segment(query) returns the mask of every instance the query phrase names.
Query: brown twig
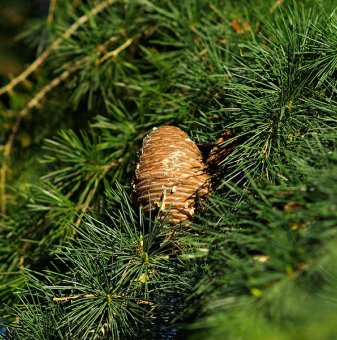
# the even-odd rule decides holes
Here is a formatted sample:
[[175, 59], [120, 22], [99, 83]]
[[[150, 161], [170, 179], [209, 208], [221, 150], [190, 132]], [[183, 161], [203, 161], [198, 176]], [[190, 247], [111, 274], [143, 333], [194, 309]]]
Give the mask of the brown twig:
[[49, 26], [51, 25], [53, 21], [55, 8], [56, 0], [50, 0], [49, 8], [48, 12], [47, 23]]
[[106, 8], [118, 0], [105, 0], [93, 8], [88, 14], [84, 15], [71, 25], [67, 31], [60, 37], [53, 42], [50, 47], [43, 52], [36, 60], [19, 75], [11, 80], [12, 81], [0, 89], [0, 95], [5, 94], [3, 93], [11, 92], [15, 86], [27, 79], [27, 77], [37, 69], [45, 60], [51, 53], [53, 51], [59, 47], [63, 41], [70, 38], [72, 34], [73, 34], [78, 30], [80, 26], [88, 21], [90, 17], [95, 16]]
[[51, 300], [55, 302], [60, 302], [74, 300], [81, 298], [92, 298], [97, 297], [97, 294], [83, 294], [81, 295], [77, 295], [61, 297], [55, 297]]
[[271, 14], [280, 6], [281, 6], [284, 1], [285, 0], [277, 0], [271, 8], [270, 7], [269, 13]]
[[140, 299], [136, 301], [137, 304], [142, 305], [147, 305], [151, 306], [155, 304], [154, 303], [150, 301], [146, 300], [142, 300]]
[[[51, 300], [54, 302], [63, 302], [80, 299], [81, 298], [85, 298], [89, 299], [97, 297], [101, 295], [100, 293], [96, 294], [87, 294], [75, 295], [60, 297], [55, 297]], [[137, 299], [136, 298], [136, 303], [140, 305], [142, 304], [145, 305], [150, 305], [150, 306], [154, 304], [153, 302], [147, 300]], [[112, 296], [111, 294], [106, 297], [108, 297], [108, 301], [110, 301], [114, 298], [121, 298], [124, 296], [113, 294]]]
[[112, 57], [117, 57], [120, 52], [124, 50], [133, 43], [133, 38], [129, 38], [120, 46], [114, 50], [105, 54], [102, 58], [99, 59], [99, 63], [102, 63], [108, 59]]

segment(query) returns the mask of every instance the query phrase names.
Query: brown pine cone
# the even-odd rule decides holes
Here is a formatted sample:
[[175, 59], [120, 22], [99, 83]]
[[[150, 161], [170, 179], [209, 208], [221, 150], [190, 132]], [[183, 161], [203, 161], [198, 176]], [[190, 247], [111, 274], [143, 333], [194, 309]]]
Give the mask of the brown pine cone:
[[158, 128], [154, 128], [152, 132], [144, 138], [139, 161], [136, 168], [133, 186], [135, 196], [139, 204], [147, 211], [158, 208], [162, 217], [167, 216], [167, 222], [170, 224], [177, 224], [191, 218], [194, 213], [196, 197], [202, 197], [208, 194], [210, 187], [210, 177], [205, 171], [205, 165], [202, 160], [202, 156], [196, 144], [189, 138], [188, 134], [176, 127], [172, 126], [163, 126]]

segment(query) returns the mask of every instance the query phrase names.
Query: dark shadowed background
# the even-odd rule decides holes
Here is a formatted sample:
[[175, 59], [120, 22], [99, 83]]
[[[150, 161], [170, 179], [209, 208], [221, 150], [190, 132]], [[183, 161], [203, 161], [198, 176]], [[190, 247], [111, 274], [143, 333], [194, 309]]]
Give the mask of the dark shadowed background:
[[25, 26], [29, 21], [47, 14], [48, 10], [48, 0], [0, 0], [0, 73], [1, 83], [4, 83], [9, 74], [12, 75], [16, 75], [24, 68], [25, 64], [34, 58], [35, 52], [27, 45], [23, 39], [19, 39], [19, 34], [23, 31]]

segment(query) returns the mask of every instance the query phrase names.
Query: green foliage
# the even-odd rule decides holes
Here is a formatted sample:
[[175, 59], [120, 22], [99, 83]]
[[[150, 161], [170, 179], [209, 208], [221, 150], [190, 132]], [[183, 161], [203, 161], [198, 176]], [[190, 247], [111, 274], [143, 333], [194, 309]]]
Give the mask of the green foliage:
[[[61, 43], [31, 77], [0, 103], [0, 118], [5, 128], [1, 141], [6, 142], [18, 111], [44, 87], [68, 71], [66, 79], [23, 119], [13, 148], [6, 186], [7, 216], [2, 216], [0, 246], [0, 311], [7, 316], [12, 339], [38, 339], [171, 338], [183, 336], [194, 338], [265, 339], [329, 339], [336, 336], [336, 236], [337, 110], [336, 93], [337, 37], [336, 6], [333, 1], [239, 1], [170, 0], [160, 1], [115, 1], [97, 15], [92, 13], [97, 1], [56, 1], [53, 20], [35, 19], [20, 34], [38, 56], [60, 38]], [[153, 126], [175, 124], [187, 131], [203, 150], [205, 159], [217, 139], [222, 135], [219, 156], [211, 166], [214, 191], [189, 227], [168, 226], [155, 215], [145, 215], [130, 201], [131, 182], [141, 142]], [[61, 37], [83, 14], [89, 17], [66, 40]]]
[[[127, 194], [119, 187], [109, 194], [114, 203], [110, 206], [112, 213], [106, 216], [107, 224], [89, 217], [78, 233], [78, 237], [76, 241], [59, 248], [57, 257], [61, 271], [46, 271], [42, 282], [32, 276], [28, 282], [32, 300], [26, 301], [19, 307], [24, 311], [20, 314], [22, 326], [13, 331], [13, 336], [29, 337], [35, 317], [41, 317], [41, 329], [36, 330], [46, 335], [51, 324], [56, 328], [55, 332], [69, 338], [90, 338], [103, 335], [118, 339], [134, 335], [140, 332], [142, 323], [150, 323], [153, 318], [163, 318], [163, 312], [158, 316], [157, 309], [165, 310], [167, 316], [173, 308], [170, 304], [172, 296], [178, 295], [181, 300], [191, 288], [190, 276], [193, 272], [193, 266], [188, 269], [188, 260], [183, 260], [173, 253], [182, 251], [178, 246], [174, 246], [173, 239], [166, 236], [173, 231], [169, 228], [158, 220], [147, 221], [140, 211], [136, 213]], [[54, 332], [49, 334], [46, 338], [53, 338]], [[37, 304], [40, 312], [35, 309]]]
[[[201, 329], [206, 328], [205, 334], [209, 334], [208, 324], [212, 330], [215, 339], [218, 332], [223, 332], [229, 338], [248, 337], [250, 333], [254, 337], [268, 338], [275, 329], [278, 338], [299, 336], [294, 331], [298, 328], [306, 335], [308, 325], [320, 322], [326, 316], [324, 326], [326, 334], [335, 332], [335, 327], [327, 316], [336, 312], [334, 287], [336, 283], [336, 270], [335, 266], [336, 254], [334, 247], [336, 234], [336, 188], [330, 185], [336, 180], [336, 153], [333, 153], [329, 167], [321, 169], [311, 168], [308, 164], [299, 162], [297, 170], [306, 179], [299, 182], [297, 174], [290, 173], [277, 184], [266, 183], [258, 187], [253, 182], [254, 190], [248, 191], [229, 188], [235, 192], [234, 197], [215, 197], [210, 204], [208, 215], [204, 217], [205, 221], [213, 217], [213, 221], [206, 230], [205, 223], [195, 228], [204, 232], [201, 247], [209, 249], [205, 269], [208, 274], [199, 284], [194, 293], [201, 315], [208, 315], [194, 326]], [[253, 315], [248, 325], [240, 321], [244, 316]], [[195, 338], [203, 338], [203, 333], [198, 332]], [[318, 307], [319, 313], [313, 312]], [[238, 327], [233, 327], [232, 321]]]

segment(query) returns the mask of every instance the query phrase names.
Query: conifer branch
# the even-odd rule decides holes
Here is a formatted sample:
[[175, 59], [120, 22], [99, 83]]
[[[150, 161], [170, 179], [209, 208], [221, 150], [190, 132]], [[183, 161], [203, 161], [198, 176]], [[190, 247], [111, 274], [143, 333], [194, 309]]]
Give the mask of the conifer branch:
[[[0, 239], [0, 300], [14, 307], [12, 315], [19, 318], [19, 324], [8, 326], [9, 337], [14, 339], [83, 338], [163, 338], [171, 327], [179, 338], [181, 324], [190, 323], [199, 337], [245, 338], [278, 336], [288, 338], [296, 327], [303, 339], [316, 327], [329, 335], [336, 333], [335, 322], [321, 322], [336, 315], [336, 273], [336, 213], [336, 100], [335, 73], [337, 62], [336, 18], [330, 16], [335, 7], [322, 3], [308, 7], [281, 0], [264, 3], [253, 0], [246, 6], [232, 2], [198, 0], [182, 1], [139, 0], [135, 2], [117, 0], [114, 5], [79, 29], [53, 52], [39, 69], [43, 68], [54, 55], [53, 68], [57, 73], [43, 72], [39, 87], [28, 100], [25, 114], [17, 111], [10, 124], [15, 124], [19, 112], [27, 119], [27, 112], [39, 104], [57, 84], [49, 82], [80, 61], [83, 65], [56, 88], [63, 98], [72, 90], [71, 103], [81, 107], [88, 100], [89, 114], [83, 116], [85, 126], [94, 113], [100, 112], [90, 131], [67, 130], [76, 124], [76, 117], [53, 116], [49, 129], [38, 134], [47, 138], [42, 163], [34, 169], [30, 162], [30, 154], [41, 157], [36, 144], [21, 151], [15, 142], [7, 159], [7, 175], [13, 188], [13, 196], [7, 195], [7, 217], [4, 221], [4, 237]], [[140, 140], [151, 127], [173, 123], [190, 131], [203, 150], [214, 176], [214, 191], [188, 228], [168, 226], [158, 218], [156, 210], [145, 215], [141, 207], [135, 210], [128, 189]], [[50, 17], [60, 18], [60, 25], [68, 19], [66, 8], [56, 1], [49, 0]], [[36, 131], [45, 126], [37, 121], [35, 126], [19, 126], [15, 141], [25, 134], [37, 136]], [[105, 0], [73, 1], [70, 7], [91, 5], [84, 14]], [[249, 13], [249, 22], [237, 17], [238, 28], [229, 23], [234, 12], [240, 16]], [[51, 40], [48, 47], [71, 26], [66, 23], [60, 34]], [[15, 174], [24, 169], [19, 179], [9, 175], [9, 166]], [[42, 28], [38, 22], [24, 36]], [[237, 32], [243, 26], [252, 28], [249, 32]], [[110, 189], [110, 181], [122, 183]], [[323, 306], [316, 313], [315, 306]]]
[[[6, 215], [6, 175], [8, 168], [9, 157], [10, 157], [12, 147], [20, 125], [22, 120], [30, 111], [32, 109], [38, 106], [41, 101], [52, 89], [56, 87], [73, 73], [77, 71], [84, 63], [90, 59], [89, 57], [85, 57], [79, 62], [63, 72], [57, 77], [53, 79], [50, 83], [42, 88], [28, 103], [25, 108], [20, 111], [12, 128], [10, 136], [4, 148], [4, 154], [0, 174], [1, 211], [3, 215]], [[120, 52], [121, 52], [131, 45], [135, 38], [129, 38], [121, 45], [112, 51], [109, 52], [99, 59], [97, 65], [102, 63], [111, 57], [117, 57]], [[75, 225], [78, 226], [91, 201], [92, 196], [85, 204], [80, 217], [77, 221]], [[112, 167], [109, 164], [108, 171]]]
[[19, 75], [16, 77], [9, 83], [0, 89], [0, 96], [7, 92], [11, 92], [15, 86], [27, 79], [28, 76], [32, 73], [46, 60], [49, 55], [61, 45], [64, 40], [68, 39], [84, 24], [92, 17], [95, 16], [112, 4], [118, 0], [105, 0], [90, 10], [88, 14], [81, 16], [76, 22], [72, 24], [66, 32], [60, 37], [53, 42], [50, 47], [43, 52], [40, 57], [39, 57], [27, 68]]
[[1, 211], [3, 215], [6, 215], [6, 176], [8, 168], [9, 159], [11, 152], [12, 147], [21, 123], [22, 119], [29, 113], [31, 109], [35, 108], [41, 101], [51, 90], [57, 86], [63, 81], [69, 77], [69, 75], [79, 69], [83, 62], [83, 61], [77, 64], [69, 69], [62, 72], [59, 76], [55, 78], [48, 84], [41, 89], [28, 103], [19, 113], [12, 127], [10, 135], [5, 145], [4, 149], [3, 158], [0, 175], [1, 179]]

